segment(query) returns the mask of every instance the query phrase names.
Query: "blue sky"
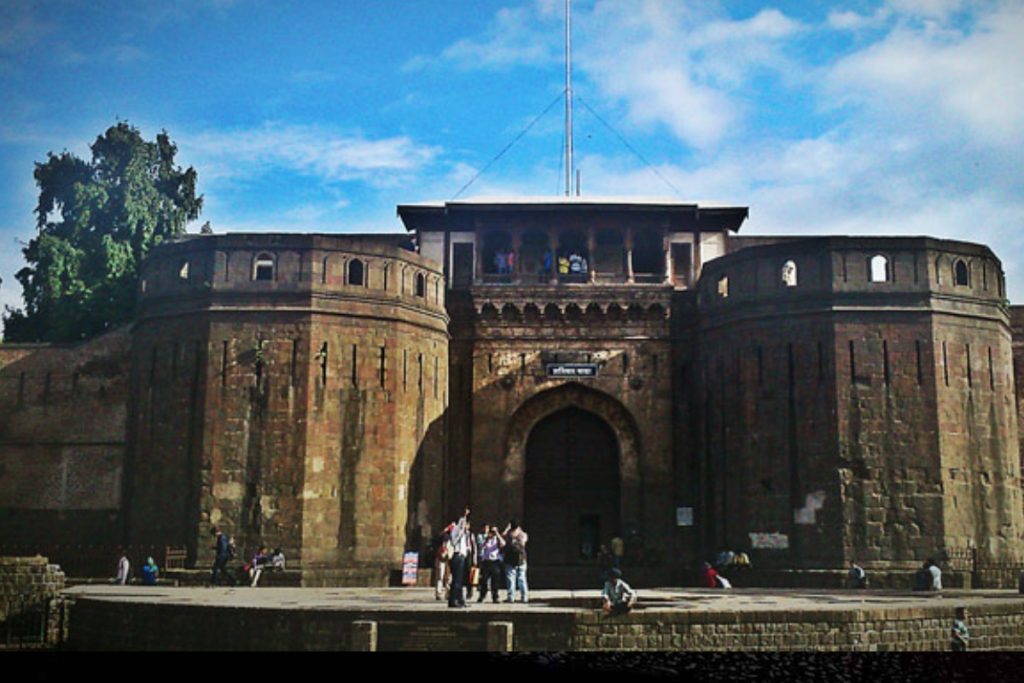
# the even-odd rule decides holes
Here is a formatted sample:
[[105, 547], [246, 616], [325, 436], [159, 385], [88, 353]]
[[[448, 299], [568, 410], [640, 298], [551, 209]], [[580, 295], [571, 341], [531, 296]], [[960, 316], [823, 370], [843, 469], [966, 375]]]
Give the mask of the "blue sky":
[[[399, 231], [395, 204], [451, 197], [557, 97], [563, 88], [563, 0], [399, 0], [292, 2], [263, 0], [93, 1], [0, 1], [0, 304], [20, 305], [20, 288], [12, 275], [22, 266], [19, 243], [34, 235], [33, 163], [65, 148], [86, 157], [90, 141], [118, 119], [137, 125], [149, 139], [164, 128], [179, 146], [179, 162], [196, 167], [206, 204], [200, 222], [210, 219], [215, 231]], [[922, 0], [733, 2], [665, 0], [575, 0], [576, 165], [582, 170], [584, 194], [653, 195], [751, 206], [744, 234], [922, 234], [987, 243], [1003, 259], [1011, 301], [1024, 304], [1024, 164], [1024, 0]], [[561, 188], [562, 110], [558, 104], [463, 195], [554, 194]], [[624, 137], [659, 173], [655, 174], [590, 112], [588, 106]]]

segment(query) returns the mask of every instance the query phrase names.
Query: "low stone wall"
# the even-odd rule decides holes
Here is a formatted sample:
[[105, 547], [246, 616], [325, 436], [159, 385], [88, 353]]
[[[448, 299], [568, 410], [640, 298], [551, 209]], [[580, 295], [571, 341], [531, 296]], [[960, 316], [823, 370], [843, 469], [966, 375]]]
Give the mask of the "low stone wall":
[[[542, 609], [500, 614], [466, 611], [427, 610], [423, 611], [260, 608], [249, 606], [216, 607], [124, 602], [82, 597], [72, 607], [69, 647], [79, 650], [357, 650], [408, 651], [507, 650], [522, 651], [598, 651], [617, 650], [728, 651], [940, 651], [949, 649], [949, 631], [957, 601], [936, 597], [934, 603], [918, 607], [867, 607], [855, 610], [814, 609], [749, 611], [680, 610], [648, 607], [622, 617], [607, 617], [594, 609]], [[1024, 602], [1007, 593], [1007, 601], [968, 607], [972, 650], [1024, 650]]]
[[[50, 564], [45, 556], [29, 557], [0, 557], [0, 639], [0, 645], [22, 644], [26, 643], [53, 645], [61, 641], [62, 615], [59, 595], [65, 586], [65, 577], [59, 566]], [[9, 642], [14, 637], [15, 643]]]

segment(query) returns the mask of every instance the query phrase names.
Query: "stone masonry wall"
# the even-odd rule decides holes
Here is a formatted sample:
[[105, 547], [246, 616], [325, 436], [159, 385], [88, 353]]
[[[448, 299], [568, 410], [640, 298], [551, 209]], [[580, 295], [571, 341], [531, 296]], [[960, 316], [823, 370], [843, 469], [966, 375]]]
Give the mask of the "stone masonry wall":
[[4, 632], [9, 624], [31, 613], [42, 614], [45, 620], [41, 625], [41, 634], [46, 643], [56, 644], [61, 637], [60, 609], [58, 603], [58, 596], [65, 586], [65, 577], [59, 566], [50, 563], [44, 556], [29, 557], [0, 557], [0, 632]]
[[[656, 555], [671, 546], [674, 502], [672, 432], [672, 349], [669, 336], [671, 290], [649, 288], [624, 298], [620, 289], [592, 287], [563, 291], [525, 288], [512, 294], [506, 287], [476, 287], [465, 310], [453, 312], [453, 366], [458, 378], [452, 394], [470, 402], [468, 410], [459, 405], [458, 426], [453, 428], [454, 468], [463, 475], [468, 498], [450, 500], [447, 514], [454, 515], [467, 500], [474, 505], [476, 522], [502, 522], [511, 518], [524, 519], [525, 446], [532, 429], [541, 419], [564, 408], [577, 407], [596, 415], [610, 426], [618, 439], [621, 492], [620, 529], [601, 529], [605, 538], [635, 530], [646, 547], [654, 550], [648, 559], [659, 563], [663, 582], [669, 578], [666, 554]], [[599, 372], [595, 378], [568, 380], [546, 376], [548, 363], [597, 363]], [[545, 564], [543, 556], [531, 555], [531, 566]]]
[[[1023, 548], [1016, 418], [1009, 375], [1010, 343], [999, 263], [985, 247], [926, 239], [817, 238], [743, 250], [706, 265], [701, 284], [701, 330], [705, 476], [711, 537], [731, 547], [742, 539], [730, 536], [715, 519], [774, 524], [786, 549], [760, 553], [754, 562], [777, 560], [794, 567], [840, 566], [853, 559], [877, 568], [918, 566], [922, 560], [974, 546], [985, 549], [982, 560], [1012, 561]], [[795, 264], [796, 282], [787, 286], [782, 272]], [[959, 267], [969, 273], [966, 283], [953, 280]], [[758, 401], [747, 398], [748, 386], [757, 387]], [[742, 488], [742, 482], [754, 480], [763, 488]], [[770, 488], [783, 490], [773, 501]]]
[[[497, 615], [497, 620], [511, 626], [513, 651], [605, 651], [609, 650], [716, 651], [949, 651], [949, 632], [956, 604], [936, 599], [935, 604], [918, 607], [878, 608], [844, 611], [819, 609], [752, 612], [647, 609], [619, 618], [603, 617], [598, 608]], [[378, 650], [416, 649], [438, 651], [487, 649], [488, 616], [464, 613], [268, 609], [239, 607], [222, 609], [78, 599], [72, 607], [69, 647], [74, 650], [259, 650], [278, 651], [349, 650], [358, 645], [354, 622], [373, 622]], [[1017, 601], [969, 607], [970, 650], [1024, 650], [1024, 605]], [[160, 622], [160, 630], [146, 627]]]
[[94, 543], [115, 543], [120, 540], [122, 507], [121, 488], [125, 442], [125, 424], [130, 338], [128, 328], [121, 328], [88, 341], [71, 345], [0, 344], [0, 545], [80, 543], [84, 538]]
[[[403, 550], [419, 548], [421, 519], [436, 513], [442, 487], [443, 415], [447, 400], [447, 317], [444, 312], [443, 283], [433, 266], [415, 254], [392, 246], [392, 237], [265, 235], [186, 240], [159, 250], [144, 268], [141, 312], [134, 339], [133, 387], [138, 397], [132, 413], [130, 489], [132, 513], [129, 525], [133, 540], [188, 545], [193, 562], [212, 562], [212, 525], [226, 530], [246, 557], [261, 544], [282, 549], [293, 566], [320, 573], [315, 581], [352, 583], [385, 581], [389, 570], [399, 568]], [[257, 278], [257, 267], [271, 268]]]

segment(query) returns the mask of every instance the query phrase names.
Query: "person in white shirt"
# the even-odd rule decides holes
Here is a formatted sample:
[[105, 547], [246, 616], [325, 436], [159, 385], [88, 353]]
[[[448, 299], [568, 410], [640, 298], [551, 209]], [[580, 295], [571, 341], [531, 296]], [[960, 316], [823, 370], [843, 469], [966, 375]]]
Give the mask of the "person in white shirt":
[[118, 562], [117, 573], [115, 582], [120, 585], [126, 585], [130, 579], [130, 563], [127, 557], [126, 551], [122, 549], [120, 554], [122, 554]]
[[931, 591], [942, 591], [941, 570], [933, 560], [929, 559], [927, 562], [928, 569], [930, 573], [932, 581], [931, 582]]
[[637, 594], [622, 578], [622, 571], [617, 568], [611, 568], [609, 578], [606, 582], [602, 593], [603, 603], [603, 610], [605, 614], [614, 615], [626, 614], [635, 606], [637, 599]]

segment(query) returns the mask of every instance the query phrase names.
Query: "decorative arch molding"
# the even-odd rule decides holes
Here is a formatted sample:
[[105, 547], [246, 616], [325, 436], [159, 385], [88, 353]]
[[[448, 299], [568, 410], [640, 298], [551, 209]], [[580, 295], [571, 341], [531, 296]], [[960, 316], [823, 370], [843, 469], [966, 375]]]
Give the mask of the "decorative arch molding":
[[522, 403], [509, 420], [505, 442], [504, 457], [501, 470], [501, 503], [504, 509], [521, 516], [524, 510], [524, 484], [527, 440], [535, 425], [543, 419], [563, 409], [573, 407], [592, 413], [606, 422], [613, 432], [618, 442], [620, 487], [620, 513], [623, 524], [635, 523], [642, 526], [642, 502], [643, 480], [640, 467], [643, 457], [640, 434], [633, 416], [618, 400], [604, 393], [574, 382], [570, 382], [534, 395]]

